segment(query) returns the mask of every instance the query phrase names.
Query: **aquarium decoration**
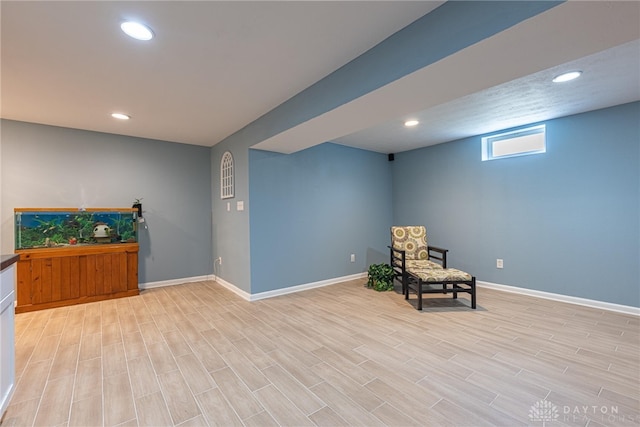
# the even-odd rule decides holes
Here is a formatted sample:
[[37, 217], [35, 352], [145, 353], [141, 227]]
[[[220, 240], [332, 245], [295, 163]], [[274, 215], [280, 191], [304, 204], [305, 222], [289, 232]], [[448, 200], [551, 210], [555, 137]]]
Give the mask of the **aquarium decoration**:
[[114, 243], [136, 243], [138, 239], [137, 221], [138, 217], [138, 210], [133, 208], [77, 209], [39, 209], [17, 208], [14, 212], [15, 234], [15, 249], [51, 248]]

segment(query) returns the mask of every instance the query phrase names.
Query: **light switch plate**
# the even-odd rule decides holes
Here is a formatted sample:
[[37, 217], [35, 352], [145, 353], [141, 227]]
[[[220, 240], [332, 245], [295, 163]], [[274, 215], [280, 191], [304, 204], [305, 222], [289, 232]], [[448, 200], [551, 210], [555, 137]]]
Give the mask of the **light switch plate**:
[[243, 211], [244, 209], [244, 202], [242, 201], [237, 201], [237, 211]]

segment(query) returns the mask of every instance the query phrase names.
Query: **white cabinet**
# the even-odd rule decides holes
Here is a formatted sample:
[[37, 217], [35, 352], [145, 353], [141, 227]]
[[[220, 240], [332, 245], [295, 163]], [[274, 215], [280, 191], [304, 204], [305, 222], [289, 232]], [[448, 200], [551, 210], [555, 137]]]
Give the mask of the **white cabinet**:
[[8, 406], [15, 388], [15, 316], [14, 307], [15, 295], [14, 288], [15, 266], [11, 260], [3, 256], [3, 269], [0, 275], [0, 417], [3, 415]]

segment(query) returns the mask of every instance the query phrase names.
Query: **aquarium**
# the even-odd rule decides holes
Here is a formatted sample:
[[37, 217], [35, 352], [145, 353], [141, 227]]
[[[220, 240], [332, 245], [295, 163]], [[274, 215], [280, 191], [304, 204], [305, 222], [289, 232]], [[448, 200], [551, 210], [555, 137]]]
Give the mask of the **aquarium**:
[[46, 209], [16, 208], [14, 212], [15, 234], [15, 249], [26, 249], [68, 247], [87, 245], [112, 244], [119, 243], [136, 243], [138, 239], [138, 230], [137, 226], [138, 210], [133, 208], [68, 209], [64, 208]]

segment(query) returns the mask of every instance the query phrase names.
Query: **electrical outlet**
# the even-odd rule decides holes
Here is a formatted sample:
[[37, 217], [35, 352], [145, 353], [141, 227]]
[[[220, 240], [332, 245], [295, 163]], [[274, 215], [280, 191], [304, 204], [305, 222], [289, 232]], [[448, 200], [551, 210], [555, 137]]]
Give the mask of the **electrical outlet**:
[[219, 257], [215, 259], [215, 262], [218, 262], [220, 266], [221, 264], [222, 266], [222, 259], [223, 258]]
[[503, 268], [503, 259], [497, 259], [496, 262], [496, 268], [501, 269]]
[[350, 262], [353, 263], [355, 262], [355, 254], [351, 254], [350, 257]]

